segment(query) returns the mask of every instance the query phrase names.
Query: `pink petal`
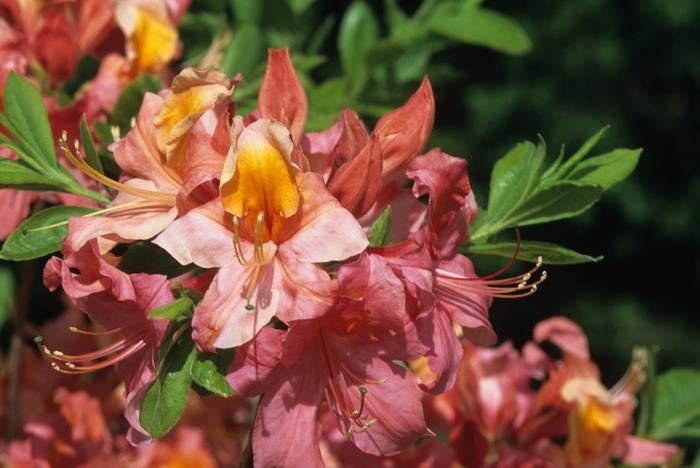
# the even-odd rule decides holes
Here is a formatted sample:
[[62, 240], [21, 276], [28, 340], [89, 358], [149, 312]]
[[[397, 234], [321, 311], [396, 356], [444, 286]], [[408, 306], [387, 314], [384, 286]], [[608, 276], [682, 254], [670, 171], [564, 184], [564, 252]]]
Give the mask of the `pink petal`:
[[468, 234], [468, 228], [476, 214], [476, 204], [474, 203], [467, 174], [467, 162], [463, 159], [450, 156], [436, 148], [429, 152], [414, 159], [409, 165], [405, 175], [415, 181], [413, 191], [416, 198], [427, 193], [429, 197], [428, 228], [430, 233], [431, 247], [437, 256], [444, 257], [450, 257], [456, 253]]
[[163, 98], [148, 92], [144, 97], [142, 104], [136, 119], [136, 124], [124, 138], [114, 143], [110, 148], [113, 152], [115, 159], [124, 172], [132, 176], [152, 181], [158, 190], [168, 193], [177, 193], [182, 182], [180, 177], [171, 169], [165, 166], [165, 157], [158, 148], [154, 120], [161, 112], [163, 105]]
[[471, 286], [468, 281], [466, 287], [461, 289], [452, 283], [446, 285], [441, 279], [439, 273], [435, 276], [435, 283], [440, 288], [435, 291], [438, 309], [449, 315], [453, 321], [462, 326], [465, 337], [474, 343], [480, 345], [490, 345], [496, 341], [496, 336], [489, 321], [488, 311], [492, 303], [492, 299], [489, 295], [475, 290], [474, 286], [478, 285], [478, 280], [472, 262], [460, 254], [448, 261], [442, 261], [437, 264], [439, 269], [467, 278], [474, 279]]
[[222, 224], [211, 219], [210, 214], [220, 209], [223, 217], [223, 213], [218, 198], [206, 206], [188, 213], [172, 223], [155, 239], [154, 243], [167, 251], [182, 265], [194, 264], [204, 268], [224, 267], [236, 262], [233, 245], [233, 234]]
[[359, 224], [351, 214], [341, 206], [335, 198], [328, 193], [320, 176], [312, 173], [303, 173], [299, 180], [299, 187], [302, 199], [297, 215], [286, 221], [282, 232], [278, 234], [280, 251], [287, 258], [302, 262], [319, 263], [342, 260], [360, 253], [366, 248], [368, 242]]
[[[381, 188], [382, 155], [377, 138], [372, 136], [366, 145], [350, 160], [342, 165], [331, 177], [328, 184], [328, 191], [337, 198], [341, 205], [350, 211], [358, 218], [366, 213], [373, 205]], [[345, 148], [350, 152], [355, 149]]]
[[668, 462], [679, 453], [679, 447], [675, 445], [662, 443], [638, 438], [633, 436], [628, 436], [625, 438], [626, 452], [623, 458], [625, 462], [634, 465], [661, 465]]
[[268, 386], [260, 403], [253, 430], [253, 457], [255, 466], [324, 467], [318, 444], [321, 430], [317, 414], [323, 395], [323, 386], [320, 380], [321, 370], [317, 360], [310, 358], [289, 369]]
[[237, 393], [243, 396], [250, 397], [258, 395], [266, 391], [268, 380], [279, 363], [284, 339], [286, 333], [281, 330], [265, 327], [258, 334], [255, 339], [237, 348], [235, 357], [228, 371], [227, 378], [228, 382]]
[[430, 83], [426, 76], [417, 91], [403, 106], [387, 114], [380, 119], [372, 133], [378, 137], [384, 158], [383, 175], [386, 179], [397, 172], [414, 157], [417, 156], [427, 141], [433, 124], [434, 112], [434, 100]]
[[259, 107], [262, 117], [278, 121], [291, 130], [294, 142], [298, 144], [301, 140], [306, 120], [308, 108], [305, 92], [297, 76], [290, 58], [288, 48], [281, 49], [269, 49], [267, 67], [259, 93]]
[[[206, 350], [214, 350], [214, 348], [231, 348], [249, 342], [266, 325], [275, 314], [280, 300], [280, 291], [273, 287], [274, 266], [269, 264], [261, 267], [257, 277], [257, 284], [252, 295], [248, 301], [248, 284], [255, 272], [255, 266], [244, 267], [235, 262], [229, 266], [221, 268], [195, 312], [192, 323], [193, 329], [193, 338], [200, 348]], [[253, 304], [253, 310], [246, 309], [247, 304]]]
[[3, 220], [0, 226], [0, 240], [4, 240], [28, 215], [31, 204], [37, 198], [37, 194], [33, 192], [8, 189], [0, 189], [0, 212], [3, 213]]
[[[92, 239], [100, 237], [116, 242], [121, 242], [125, 243], [152, 238], [164, 230], [177, 216], [177, 211], [175, 207], [163, 204], [144, 202], [138, 206], [120, 211], [116, 211], [103, 216], [73, 217], [69, 218], [69, 232], [64, 243], [67, 248], [74, 251], [79, 249]], [[127, 194], [119, 194], [115, 200], [112, 206], [124, 205], [139, 200]], [[136, 179], [132, 179], [124, 185], [147, 189], [153, 189], [153, 183]]]
[[533, 336], [536, 342], [540, 343], [547, 340], [552, 342], [565, 352], [573, 356], [587, 361], [590, 359], [588, 343], [587, 339], [582, 329], [577, 325], [565, 317], [553, 317], [537, 324], [534, 330]]

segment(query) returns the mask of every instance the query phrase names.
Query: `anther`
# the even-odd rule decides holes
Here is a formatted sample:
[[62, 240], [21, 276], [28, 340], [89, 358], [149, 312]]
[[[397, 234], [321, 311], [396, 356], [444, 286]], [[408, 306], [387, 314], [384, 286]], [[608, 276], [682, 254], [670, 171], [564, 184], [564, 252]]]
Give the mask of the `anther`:
[[251, 311], [254, 310], [255, 306], [250, 303], [247, 303], [244, 307], [247, 311]]

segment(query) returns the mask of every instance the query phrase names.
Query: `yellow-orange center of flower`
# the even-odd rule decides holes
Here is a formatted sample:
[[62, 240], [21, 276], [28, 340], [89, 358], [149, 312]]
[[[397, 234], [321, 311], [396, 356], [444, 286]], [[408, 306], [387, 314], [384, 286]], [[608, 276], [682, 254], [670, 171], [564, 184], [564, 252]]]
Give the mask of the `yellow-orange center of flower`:
[[238, 140], [235, 155], [230, 156], [225, 170], [232, 174], [222, 177], [221, 190], [221, 198], [225, 210], [236, 218], [241, 219], [255, 236], [255, 244], [268, 240], [275, 224], [296, 214], [300, 203], [300, 196], [297, 180], [299, 170], [292, 164], [286, 151], [276, 139], [273, 132], [280, 133], [281, 125], [274, 122], [259, 120], [242, 131]]

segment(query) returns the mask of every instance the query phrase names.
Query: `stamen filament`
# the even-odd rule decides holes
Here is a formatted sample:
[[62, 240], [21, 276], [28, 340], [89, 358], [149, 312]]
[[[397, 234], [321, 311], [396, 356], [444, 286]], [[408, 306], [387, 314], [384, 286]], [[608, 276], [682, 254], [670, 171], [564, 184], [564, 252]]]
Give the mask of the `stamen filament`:
[[78, 169], [89, 177], [104, 185], [121, 192], [124, 192], [143, 199], [167, 204], [174, 207], [176, 203], [175, 195], [129, 186], [116, 181], [102, 174], [93, 168], [85, 161], [81, 158], [75, 155], [68, 146], [67, 137], [67, 132], [63, 131], [62, 135], [59, 141], [61, 149], [68, 161]]

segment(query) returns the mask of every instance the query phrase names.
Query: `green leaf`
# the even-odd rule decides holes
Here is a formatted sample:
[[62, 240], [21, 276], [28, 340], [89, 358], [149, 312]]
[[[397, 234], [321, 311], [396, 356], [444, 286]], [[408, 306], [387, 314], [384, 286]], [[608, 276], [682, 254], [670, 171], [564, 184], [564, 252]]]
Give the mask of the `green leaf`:
[[159, 76], [149, 75], [141, 75], [127, 86], [124, 89], [117, 99], [114, 109], [111, 115], [111, 122], [119, 127], [123, 136], [131, 127], [131, 121], [137, 114], [141, 106], [144, 95], [148, 92], [158, 93], [162, 88], [162, 84]]
[[25, 166], [21, 161], [6, 159], [0, 159], [0, 188], [11, 188], [24, 190], [47, 191], [61, 190], [61, 188], [56, 180], [44, 176]]
[[370, 246], [383, 246], [388, 244], [392, 217], [391, 207], [387, 207], [372, 225], [368, 234]]
[[230, 0], [231, 9], [238, 24], [252, 23], [256, 24], [260, 22], [265, 4], [264, 0], [257, 0], [253, 1], [249, 0]]
[[445, 3], [437, 6], [430, 16], [427, 23], [431, 31], [457, 41], [483, 46], [511, 55], [520, 55], [528, 52], [531, 48], [531, 43], [526, 32], [512, 19], [498, 12], [467, 5], [452, 3]]
[[651, 439], [662, 440], [667, 440], [672, 438], [700, 417], [700, 370], [679, 368], [668, 371], [660, 376], [657, 381], [655, 406], [652, 421], [652, 429], [649, 435]]
[[47, 113], [40, 93], [29, 80], [11, 71], [7, 79], [4, 94], [4, 114], [11, 123], [12, 128], [8, 128], [13, 135], [32, 150], [31, 157], [40, 162], [47, 168], [55, 168], [57, 164], [52, 132]]
[[[243, 74], [244, 78], [250, 77], [254, 69], [264, 60], [265, 54], [265, 44], [263, 35], [259, 28], [252, 24], [245, 24], [234, 32], [234, 36], [225, 53], [223, 63], [223, 69], [227, 76], [233, 76], [239, 72]], [[263, 3], [261, 2], [249, 2], [252, 3]]]
[[507, 218], [526, 198], [532, 191], [536, 185], [538, 172], [544, 159], [544, 149], [542, 145], [537, 146], [527, 141], [519, 144], [496, 163], [491, 175], [488, 205], [488, 222], [495, 223]]
[[311, 6], [316, 0], [288, 0], [288, 4], [295, 14], [299, 14], [303, 12]]
[[549, 185], [533, 194], [516, 212], [512, 213], [508, 226], [540, 224], [576, 216], [585, 211], [601, 198], [603, 190], [600, 186], [583, 184], [567, 181], [561, 181]]
[[186, 296], [183, 296], [170, 303], [155, 309], [148, 313], [148, 317], [151, 319], [158, 318], [164, 318], [168, 320], [173, 321], [188, 315], [192, 310], [194, 306], [192, 299]]
[[209, 391], [223, 397], [231, 397], [236, 393], [231, 387], [225, 377], [228, 367], [233, 357], [234, 349], [220, 351], [217, 353], [201, 353], [194, 362], [191, 369], [191, 376], [194, 382]]
[[344, 72], [350, 79], [351, 84], [358, 83], [354, 90], [355, 94], [359, 92], [367, 78], [367, 68], [365, 62], [365, 54], [377, 41], [379, 37], [379, 25], [370, 7], [364, 1], [354, 1], [346, 11], [341, 21], [338, 36], [338, 45], [341, 62]]
[[[546, 242], [532, 241], [521, 241], [517, 259], [535, 263], [540, 255], [545, 264], [577, 264], [595, 262], [602, 260], [602, 256], [595, 257], [579, 253], [556, 244]], [[515, 252], [516, 248], [515, 242], [500, 242], [491, 244], [479, 244], [469, 245], [463, 248], [463, 252], [471, 254], [487, 255], [511, 258]]]
[[71, 216], [79, 216], [88, 214], [95, 211], [94, 209], [74, 206], [54, 206], [38, 212], [26, 220], [9, 235], [0, 251], [0, 258], [16, 261], [28, 260], [45, 256], [59, 250], [68, 230], [67, 221]]
[[622, 149], [617, 149], [608, 153], [586, 159], [578, 164], [567, 177], [568, 180], [572, 180], [586, 184], [599, 185], [606, 191], [618, 183], [624, 180], [633, 172], [637, 165], [642, 152], [642, 149]]
[[584, 158], [588, 155], [588, 154], [597, 144], [603, 137], [608, 130], [610, 126], [605, 126], [590, 138], [568, 159], [557, 170], [547, 178], [555, 180], [564, 178], [568, 172]]
[[0, 329], [5, 324], [10, 316], [15, 290], [15, 283], [14, 276], [11, 269], [4, 265], [0, 270]]
[[103, 174], [104, 172], [99, 156], [96, 150], [95, 145], [88, 127], [85, 114], [82, 115], [80, 122], [80, 133], [82, 145], [85, 150], [86, 158], [86, 162], [94, 169]]
[[190, 373], [192, 365], [196, 358], [197, 352], [193, 342], [188, 333], [184, 333], [168, 352], [159, 371], [157, 379], [151, 384], [144, 397], [140, 413], [140, 422], [142, 426], [153, 438], [160, 438], [172, 429], [182, 416], [186, 405], [192, 380]]

